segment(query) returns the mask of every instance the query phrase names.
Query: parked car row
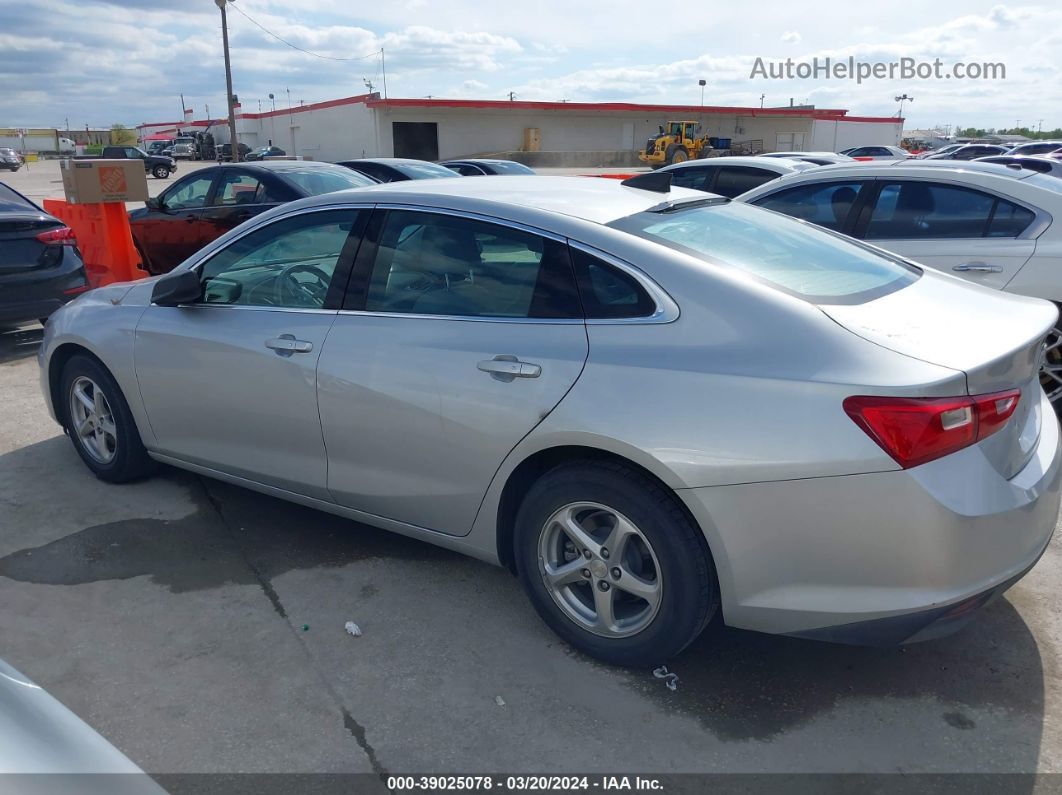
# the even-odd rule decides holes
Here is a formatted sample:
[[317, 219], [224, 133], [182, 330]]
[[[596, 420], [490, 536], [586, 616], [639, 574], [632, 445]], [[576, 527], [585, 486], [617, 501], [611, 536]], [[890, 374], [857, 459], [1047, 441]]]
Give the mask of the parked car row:
[[[511, 568], [544, 622], [575, 648], [614, 664], [656, 665], [683, 650], [715, 616], [734, 627], [822, 640], [889, 645], [931, 638], [956, 629], [1029, 570], [1047, 547], [1058, 516], [1062, 463], [1058, 422], [1037, 376], [1045, 340], [1059, 317], [1054, 304], [1020, 294], [1057, 284], [1059, 179], [991, 164], [857, 163], [816, 167], [782, 158], [752, 159], [785, 172], [734, 199], [673, 185], [684, 173], [676, 168], [623, 180], [533, 176], [402, 179], [379, 185], [343, 166], [283, 161], [214, 167], [177, 183], [144, 213], [168, 230], [194, 225], [211, 212], [273, 204], [200, 248], [163, 277], [96, 289], [51, 316], [40, 352], [43, 396], [87, 467], [107, 483], [147, 477], [161, 461], [427, 541]], [[272, 191], [298, 187], [309, 196], [277, 206]], [[365, 187], [320, 195], [340, 176]], [[701, 185], [727, 187], [719, 169], [704, 176]], [[953, 278], [952, 273], [982, 279], [996, 290]]]

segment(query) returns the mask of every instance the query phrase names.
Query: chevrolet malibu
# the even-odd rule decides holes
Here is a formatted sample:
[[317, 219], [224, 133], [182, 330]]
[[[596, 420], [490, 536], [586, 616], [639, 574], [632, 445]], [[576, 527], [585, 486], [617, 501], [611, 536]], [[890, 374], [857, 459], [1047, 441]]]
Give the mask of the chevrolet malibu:
[[81, 459], [104, 482], [146, 477], [159, 461], [444, 546], [512, 569], [544, 621], [571, 645], [605, 661], [639, 666], [664, 661], [686, 647], [718, 613], [729, 626], [831, 641], [892, 644], [934, 637], [955, 628], [1034, 566], [1050, 539], [1059, 510], [1059, 428], [1036, 376], [1045, 336], [1057, 317], [1051, 303], [974, 286], [781, 214], [670, 185], [667, 175], [647, 174], [622, 183], [574, 177], [497, 177], [492, 180], [419, 180], [317, 196], [276, 207], [227, 233], [162, 278], [95, 289], [52, 315], [40, 354], [42, 391]]

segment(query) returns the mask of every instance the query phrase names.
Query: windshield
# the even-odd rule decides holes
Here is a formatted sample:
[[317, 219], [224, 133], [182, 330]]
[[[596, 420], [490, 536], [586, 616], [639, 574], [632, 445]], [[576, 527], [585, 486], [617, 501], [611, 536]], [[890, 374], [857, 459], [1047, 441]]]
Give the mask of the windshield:
[[852, 304], [865, 302], [902, 288], [919, 278], [919, 269], [879, 253], [847, 238], [780, 214], [739, 203], [725, 203], [699, 206], [671, 212], [644, 212], [612, 222], [610, 226], [691, 255], [708, 263], [738, 269], [776, 288], [814, 303], [829, 304]]
[[423, 163], [408, 163], [392, 164], [395, 169], [412, 179], [421, 179], [447, 177], [454, 177], [455, 173], [446, 167], [432, 163], [425, 162]]
[[360, 173], [343, 167], [330, 168], [312, 167], [286, 169], [275, 173], [285, 181], [297, 187], [304, 196], [316, 195], [376, 184], [375, 180]]

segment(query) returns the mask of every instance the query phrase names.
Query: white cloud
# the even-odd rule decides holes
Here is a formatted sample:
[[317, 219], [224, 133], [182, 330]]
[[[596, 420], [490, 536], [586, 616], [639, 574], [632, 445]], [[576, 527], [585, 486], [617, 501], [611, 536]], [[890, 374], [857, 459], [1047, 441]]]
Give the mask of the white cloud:
[[785, 31], [781, 37], [781, 41], [788, 43], [800, 43], [802, 38], [800, 33], [797, 31]]

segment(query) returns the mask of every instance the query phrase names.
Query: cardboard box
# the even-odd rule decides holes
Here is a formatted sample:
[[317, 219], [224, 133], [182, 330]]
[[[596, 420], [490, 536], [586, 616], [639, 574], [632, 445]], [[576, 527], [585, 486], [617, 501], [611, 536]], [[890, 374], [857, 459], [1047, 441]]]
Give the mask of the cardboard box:
[[147, 201], [149, 194], [143, 161], [136, 159], [66, 159], [61, 162], [61, 171], [66, 201], [75, 204], [83, 204], [108, 202]]

